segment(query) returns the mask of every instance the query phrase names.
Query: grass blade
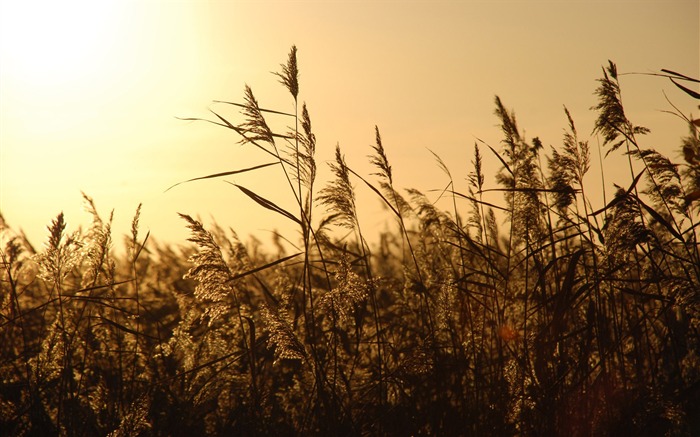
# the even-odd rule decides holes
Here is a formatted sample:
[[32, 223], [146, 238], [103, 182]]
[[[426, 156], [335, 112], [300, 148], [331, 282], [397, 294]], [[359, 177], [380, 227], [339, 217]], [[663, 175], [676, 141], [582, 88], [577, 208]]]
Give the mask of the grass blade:
[[595, 216], [601, 213], [606, 211], [614, 206], [622, 200], [627, 196], [631, 195], [635, 187], [646, 170], [647, 169], [643, 169], [635, 178], [630, 186], [627, 190], [625, 195], [617, 196], [612, 200], [604, 207], [596, 211], [589, 213], [588, 216]]
[[672, 75], [677, 76], [677, 78], [681, 78], [690, 81], [698, 83], [700, 83], [700, 80], [693, 78], [684, 75], [671, 70], [665, 69], [661, 69], [661, 71]]
[[260, 205], [265, 208], [276, 212], [288, 218], [301, 226], [301, 221], [292, 214], [279, 206], [273, 202], [264, 198], [265, 197], [260, 196], [248, 189], [242, 186], [228, 182], [232, 185], [238, 188], [245, 194], [253, 200]]
[[301, 255], [301, 252], [281, 258], [274, 261], [250, 270], [235, 275], [229, 279], [229, 282], [232, 282], [241, 278], [264, 270], [274, 266], [282, 263], [298, 256]]
[[484, 141], [477, 138], [478, 141], [487, 146], [500, 161], [503, 165], [506, 170], [512, 175], [514, 175], [513, 171], [511, 170], [509, 166], [503, 158], [495, 149], [485, 142]]
[[657, 212], [650, 206], [645, 203], [638, 197], [633, 195], [633, 197], [652, 217], [675, 237], [681, 242], [685, 243], [685, 241], [681, 234], [666, 220]]
[[267, 163], [248, 168], [218, 173], [200, 177], [190, 179], [185, 181], [179, 182], [173, 185], [164, 191], [166, 192], [175, 187], [182, 184], [194, 181], [215, 178], [237, 174], [255, 170], [273, 165], [278, 165], [278, 162], [273, 162], [271, 163]]
[[700, 99], [700, 93], [694, 91], [682, 85], [677, 82], [672, 78], [670, 78], [671, 82], [672, 82], [679, 88], [695, 99]]
[[360, 175], [351, 169], [349, 168], [347, 170], [357, 177], [367, 185], [371, 190], [375, 192], [390, 209], [397, 217], [402, 217], [398, 211], [386, 198], [379, 190], [368, 181]]
[[[261, 108], [258, 108], [260, 112], [264, 112], [292, 117], [296, 117], [296, 115], [294, 114], [279, 111]], [[219, 103], [232, 105], [244, 108], [246, 107], [246, 105], [239, 103], [232, 102], [226, 101], [214, 100], [215, 103]]]

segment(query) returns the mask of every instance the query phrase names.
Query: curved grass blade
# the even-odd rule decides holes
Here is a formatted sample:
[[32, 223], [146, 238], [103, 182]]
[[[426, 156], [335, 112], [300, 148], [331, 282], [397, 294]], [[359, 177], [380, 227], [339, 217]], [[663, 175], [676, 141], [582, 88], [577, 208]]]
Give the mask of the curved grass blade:
[[[471, 201], [493, 208], [504, 211], [508, 211], [508, 209], [488, 202], [472, 197], [474, 196], [469, 196], [459, 192], [448, 190], [447, 192], [470, 201]], [[487, 190], [483, 190], [479, 192], [483, 192]], [[434, 191], [433, 189], [429, 191]]]
[[379, 190], [368, 181], [350, 168], [347, 170], [352, 173], [367, 185], [371, 190], [375, 192], [397, 217], [401, 217], [399, 212], [386, 198]]
[[248, 168], [218, 173], [205, 176], [201, 177], [194, 178], [184, 181], [175, 184], [164, 191], [166, 192], [175, 187], [182, 184], [194, 181], [215, 178], [237, 174], [246, 172], [266, 167], [273, 165], [278, 165], [280, 162], [272, 162]]
[[[536, 193], [567, 193], [571, 191], [563, 189], [545, 188], [538, 188], [524, 187], [522, 188], [501, 188], [485, 189], [480, 191], [481, 193], [494, 192], [513, 192]], [[581, 192], [575, 189], [574, 192]]]
[[263, 168], [279, 164], [279, 162], [268, 162], [267, 164], [263, 164], [257, 165], [253, 167], [245, 168], [238, 170], [226, 171], [221, 173], [217, 173], [211, 174], [207, 176], [203, 176], [196, 178], [189, 179], [185, 181], [179, 182], [164, 191], [166, 193], [172, 188], [174, 188], [181, 184], [185, 184], [188, 182], [198, 181], [204, 179], [219, 178], [223, 176], [229, 176], [233, 174], [244, 173], [248, 171], [256, 170], [260, 168]]
[[692, 97], [696, 99], [700, 99], [700, 93], [694, 91], [682, 85], [677, 82], [672, 78], [670, 78], [671, 82], [672, 82], [679, 88]]
[[512, 175], [514, 175], [513, 171], [511, 170], [509, 166], [500, 154], [492, 147], [484, 141], [478, 138], [477, 139], [477, 140], [488, 147], [501, 162], [506, 170]]
[[102, 316], [96, 316], [96, 318], [101, 320], [107, 324], [127, 333], [134, 335], [138, 337], [146, 337], [150, 339], [159, 341], [160, 339], [156, 337], [147, 334], [143, 332], [138, 332], [134, 330], [112, 320]]
[[569, 262], [565, 276], [560, 289], [561, 297], [557, 296], [558, 300], [555, 304], [555, 312], [554, 317], [563, 317], [563, 313], [568, 309], [570, 303], [568, 298], [573, 292], [573, 288], [576, 281], [577, 280], [576, 275], [577, 264], [582, 255], [585, 253], [585, 249], [581, 248], [573, 253]]
[[232, 282], [243, 277], [253, 274], [289, 260], [298, 256], [303, 252], [300, 252], [295, 254], [287, 256], [266, 264], [241, 273], [234, 275], [227, 281]]
[[682, 236], [672, 225], [650, 206], [643, 202], [638, 196], [632, 195], [633, 198], [661, 225], [675, 237], [681, 242], [686, 243], [685, 239]]
[[229, 128], [235, 130], [240, 133], [240, 130], [236, 128], [224, 119], [225, 123], [221, 123], [211, 120], [203, 118], [195, 117], [174, 117], [177, 119], [183, 121], [202, 121], [206, 122], [220, 126]]
[[[269, 150], [256, 142], [256, 141], [247, 137], [244, 130], [232, 124], [222, 116], [210, 109], [209, 111], [222, 121], [219, 122], [203, 118], [191, 117], [186, 118], [176, 117], [177, 119], [185, 121], [203, 121], [233, 130], [243, 138], [244, 138], [247, 143], [250, 143], [277, 159], [291, 166], [295, 165], [285, 158], [274, 152]], [[275, 134], [272, 135], [285, 138], [294, 138]]]
[[143, 241], [141, 245], [139, 247], [136, 253], [133, 258], [135, 260], [134, 261], [138, 259], [142, 251], [145, 247], [146, 243], [148, 240], [150, 236], [150, 231], [151, 230], [147, 231], [146, 236]]
[[671, 70], [665, 69], [661, 69], [661, 71], [667, 73], [671, 75], [677, 76], [677, 78], [682, 79], [698, 83], [700, 83], [700, 80], [681, 74]]
[[433, 155], [437, 163], [439, 168], [452, 180], [452, 176], [447, 166], [438, 154], [428, 148], [427, 150]]
[[[595, 216], [601, 213], [606, 211], [614, 206], [622, 200], [623, 200], [625, 196], [616, 196], [613, 200], [609, 202], [606, 206], [596, 211], [589, 213], [588, 216]], [[647, 169], [643, 169], [635, 178], [630, 186], [626, 191], [626, 195], [630, 195], [633, 191], [639, 180], [646, 170]]]
[[[296, 117], [296, 115], [294, 114], [279, 111], [266, 109], [262, 108], [258, 108], [260, 112], [264, 112], [292, 117]], [[214, 100], [215, 103], [219, 103], [232, 105], [244, 108], [248, 107], [247, 106], [243, 104], [239, 103], [226, 101]]]
[[227, 182], [241, 190], [245, 194], [253, 200], [260, 205], [265, 208], [276, 212], [288, 218], [301, 226], [301, 221], [291, 213], [280, 207], [273, 202], [266, 199], [260, 196], [248, 189], [242, 186], [226, 181]]

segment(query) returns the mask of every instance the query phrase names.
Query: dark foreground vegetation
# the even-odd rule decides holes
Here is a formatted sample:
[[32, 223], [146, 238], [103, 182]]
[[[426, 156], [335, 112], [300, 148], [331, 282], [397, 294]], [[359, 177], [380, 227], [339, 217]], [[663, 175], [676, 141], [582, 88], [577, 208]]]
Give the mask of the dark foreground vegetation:
[[[439, 208], [425, 193], [395, 188], [389, 157], [378, 130], [370, 158], [376, 173], [364, 176], [349, 168], [339, 148], [331, 165], [332, 181], [316, 186], [315, 139], [306, 105], [289, 114], [261, 109], [248, 87], [240, 107], [243, 120], [239, 125], [215, 112], [209, 122], [222, 126], [268, 158], [257, 167], [205, 177], [213, 178], [275, 166], [289, 184], [284, 187], [297, 208], [288, 210], [252, 189], [236, 184], [255, 212], [274, 214], [297, 225], [298, 234], [278, 237], [271, 246], [242, 242], [232, 230], [209, 229], [185, 214], [182, 218], [191, 231], [191, 245], [176, 248], [157, 244], [139, 232], [137, 211], [123, 257], [112, 254], [111, 218], [100, 217], [90, 197], [84, 196], [93, 220], [90, 229], [68, 234], [62, 213], [50, 224], [48, 242], [39, 252], [4, 224], [0, 304], [0, 435], [164, 436], [227, 435], [379, 435], [700, 436], [700, 256], [697, 237], [700, 206], [700, 144], [697, 121], [685, 118], [691, 132], [681, 140], [683, 162], [677, 164], [644, 145], [645, 128], [634, 125], [624, 114], [615, 64], [609, 64], [598, 81], [595, 132], [604, 153], [623, 154], [628, 160], [629, 183], [591, 205], [583, 178], [590, 168], [589, 144], [579, 136], [568, 110], [561, 114], [566, 127], [560, 147], [546, 150], [538, 139], [524, 139], [511, 112], [496, 98], [496, 115], [504, 132], [501, 147], [476, 144], [466, 192], [454, 191], [449, 169], [438, 159], [451, 184], [439, 194], [448, 208]], [[382, 234], [379, 244], [368, 245], [356, 212], [355, 189], [368, 190], [385, 205], [394, 230]], [[481, 154], [496, 154], [503, 168], [495, 177], [502, 202], [487, 201]], [[299, 90], [295, 47], [278, 75], [296, 105]], [[290, 132], [273, 133], [266, 118], [285, 116]], [[666, 71], [677, 82], [684, 77]]]

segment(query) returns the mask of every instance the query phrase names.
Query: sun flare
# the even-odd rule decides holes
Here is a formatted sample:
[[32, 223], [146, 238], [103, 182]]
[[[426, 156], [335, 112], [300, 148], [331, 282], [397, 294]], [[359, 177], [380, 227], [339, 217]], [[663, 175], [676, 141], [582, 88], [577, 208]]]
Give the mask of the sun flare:
[[44, 0], [36, 1], [3, 0], [1, 24], [0, 28], [3, 69], [14, 78], [30, 84], [45, 84], [64, 85], [71, 82], [84, 80], [88, 76], [105, 60], [105, 49], [112, 43], [115, 33], [118, 14], [116, 1], [108, 0], [89, 1], [85, 0], [74, 0], [57, 2]]

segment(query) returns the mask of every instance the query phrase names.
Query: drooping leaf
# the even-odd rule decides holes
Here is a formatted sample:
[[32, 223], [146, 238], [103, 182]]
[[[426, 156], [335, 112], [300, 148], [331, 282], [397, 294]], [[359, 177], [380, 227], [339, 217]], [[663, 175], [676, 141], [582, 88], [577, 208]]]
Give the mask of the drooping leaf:
[[268, 200], [263, 197], [244, 187], [240, 185], [228, 182], [232, 185], [238, 188], [245, 194], [257, 203], [265, 208], [276, 212], [288, 218], [301, 226], [301, 221], [291, 213], [280, 207], [272, 201]]
[[638, 197], [633, 195], [633, 198], [661, 225], [667, 230], [675, 237], [682, 242], [685, 243], [685, 241], [681, 235], [672, 225], [650, 206], [645, 203]]
[[671, 82], [672, 82], [679, 88], [695, 99], [700, 99], [700, 93], [699, 93], [688, 88], [682, 85], [677, 82], [672, 78], [670, 78]]

